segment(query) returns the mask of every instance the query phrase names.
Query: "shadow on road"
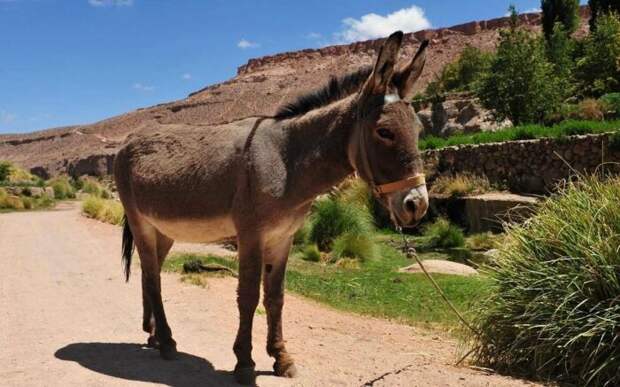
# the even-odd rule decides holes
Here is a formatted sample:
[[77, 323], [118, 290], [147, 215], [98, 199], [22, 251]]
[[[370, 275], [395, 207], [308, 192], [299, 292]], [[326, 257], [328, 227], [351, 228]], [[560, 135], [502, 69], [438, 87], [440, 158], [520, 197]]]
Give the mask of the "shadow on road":
[[203, 358], [182, 352], [178, 352], [178, 358], [173, 361], [166, 361], [160, 358], [157, 350], [145, 348], [137, 344], [123, 343], [73, 343], [55, 351], [55, 357], [62, 360], [77, 362], [84, 367], [96, 372], [115, 377], [130, 380], [164, 384], [177, 387], [194, 386], [240, 386], [234, 382], [231, 372], [216, 370], [210, 362]]

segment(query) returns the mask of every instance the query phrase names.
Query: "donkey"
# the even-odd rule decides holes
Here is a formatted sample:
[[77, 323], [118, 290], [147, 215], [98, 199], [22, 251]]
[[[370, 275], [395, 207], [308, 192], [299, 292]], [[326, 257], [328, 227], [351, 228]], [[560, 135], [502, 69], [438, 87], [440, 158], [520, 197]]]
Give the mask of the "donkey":
[[176, 345], [167, 322], [161, 296], [160, 269], [175, 240], [204, 243], [236, 238], [238, 243], [239, 273], [237, 299], [240, 323], [233, 349], [237, 359], [234, 375], [238, 382], [249, 385], [255, 381], [255, 364], [251, 357], [253, 316], [259, 300], [261, 276], [263, 276], [264, 300], [268, 324], [267, 353], [275, 358], [274, 371], [277, 376], [293, 377], [297, 372], [292, 358], [286, 350], [282, 330], [283, 286], [286, 265], [294, 234], [301, 225], [314, 199], [355, 172], [370, 185], [379, 200], [391, 213], [394, 221], [403, 226], [413, 225], [423, 217], [428, 207], [428, 198], [417, 141], [422, 126], [409, 102], [413, 93], [413, 85], [423, 71], [427, 42], [423, 42], [414, 58], [401, 66], [396, 66], [403, 35], [399, 30], [384, 41], [374, 65], [338, 79], [333, 78], [325, 88], [299, 98], [296, 102], [282, 107], [274, 117], [255, 117], [212, 126], [167, 125], [130, 135], [117, 154], [114, 167], [116, 186], [126, 214], [123, 233], [123, 257], [127, 281], [129, 277], [133, 247], [137, 247], [141, 263], [143, 300], [143, 330], [149, 334], [148, 344], [158, 348], [163, 359], [175, 358]]

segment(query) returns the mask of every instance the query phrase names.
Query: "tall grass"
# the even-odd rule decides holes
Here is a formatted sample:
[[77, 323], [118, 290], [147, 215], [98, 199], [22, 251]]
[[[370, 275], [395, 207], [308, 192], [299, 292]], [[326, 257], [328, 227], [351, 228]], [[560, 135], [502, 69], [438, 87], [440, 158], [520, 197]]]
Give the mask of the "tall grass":
[[335, 239], [346, 233], [354, 235], [369, 235], [373, 233], [374, 229], [372, 217], [367, 209], [344, 201], [337, 197], [333, 196], [328, 196], [315, 201], [309, 220], [309, 227], [308, 238], [310, 242], [316, 243], [321, 251], [326, 251], [331, 250]]
[[53, 188], [54, 192], [55, 199], [62, 200], [67, 199], [71, 199], [75, 198], [75, 188], [72, 186], [70, 178], [67, 176], [60, 176], [52, 179], [48, 181], [47, 185]]
[[439, 218], [424, 227], [422, 237], [419, 238], [419, 247], [424, 249], [441, 248], [449, 248], [460, 247], [465, 244], [465, 240], [463, 232], [460, 228], [452, 224], [446, 218]]
[[595, 177], [586, 177], [565, 186], [557, 194], [540, 205], [537, 215], [522, 225], [511, 226], [506, 239], [493, 263], [485, 269], [493, 282], [492, 294], [480, 303], [473, 314], [475, 323], [482, 335], [475, 339], [475, 358], [478, 363], [503, 371], [544, 379], [552, 379], [579, 385], [614, 386], [620, 385], [620, 231], [620, 177], [605, 181]]
[[503, 129], [495, 132], [482, 132], [474, 134], [467, 134], [457, 135], [446, 138], [442, 138], [431, 136], [421, 139], [419, 145], [420, 149], [438, 149], [450, 146], [469, 144], [477, 144], [543, 138], [557, 138], [572, 135], [610, 132], [614, 132], [620, 129], [620, 120], [600, 121], [590, 121], [568, 120], [552, 126], [534, 125], [527, 125]]
[[104, 199], [94, 196], [89, 196], [82, 202], [82, 212], [87, 216], [98, 220], [104, 222], [117, 225], [121, 225], [124, 211], [121, 203], [115, 200]]
[[482, 194], [491, 191], [492, 187], [488, 179], [489, 178], [466, 174], [458, 174], [454, 176], [441, 176], [434, 181], [431, 187], [430, 192], [434, 194], [441, 194], [453, 197]]

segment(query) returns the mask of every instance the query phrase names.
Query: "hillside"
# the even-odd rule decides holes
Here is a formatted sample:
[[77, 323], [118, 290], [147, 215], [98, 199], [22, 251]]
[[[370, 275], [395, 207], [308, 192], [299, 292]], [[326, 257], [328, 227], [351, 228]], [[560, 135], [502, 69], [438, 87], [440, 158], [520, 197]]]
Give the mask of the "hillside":
[[[0, 135], [0, 159], [8, 159], [44, 177], [61, 173], [76, 175], [89, 174], [100, 175], [110, 173], [114, 154], [119, 145], [128, 134], [143, 126], [159, 123], [196, 123], [207, 124], [223, 122], [258, 114], [265, 115], [273, 114], [279, 105], [286, 102], [326, 81], [333, 74], [343, 74], [371, 63], [382, 40], [372, 40], [350, 44], [290, 52], [254, 59], [239, 68], [235, 77], [225, 82], [209, 86], [190, 95], [184, 99], [133, 111], [92, 124], [71, 126], [17, 135]], [[485, 50], [494, 50], [500, 28], [506, 27], [509, 21], [506, 17], [483, 21], [477, 21], [446, 28], [421, 31], [405, 35], [402, 56], [411, 57], [422, 39], [431, 39], [426, 68], [417, 86], [420, 91], [448, 63], [454, 60], [465, 46], [470, 45]], [[522, 25], [534, 30], [539, 30], [541, 16], [537, 13], [520, 15]], [[587, 33], [588, 8], [581, 7], [582, 24], [578, 34]]]

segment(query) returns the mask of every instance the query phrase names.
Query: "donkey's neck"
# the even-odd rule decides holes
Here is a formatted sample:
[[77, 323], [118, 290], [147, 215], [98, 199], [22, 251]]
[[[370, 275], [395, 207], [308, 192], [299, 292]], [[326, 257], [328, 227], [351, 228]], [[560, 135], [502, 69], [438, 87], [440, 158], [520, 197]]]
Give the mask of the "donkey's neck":
[[285, 138], [284, 155], [287, 166], [287, 183], [286, 192], [294, 201], [301, 202], [312, 200], [318, 195], [326, 192], [332, 187], [340, 182], [354, 171], [347, 154], [348, 146], [355, 121], [354, 101], [357, 96], [353, 95], [324, 107], [307, 113], [300, 117], [289, 120], [283, 122], [283, 131]]

